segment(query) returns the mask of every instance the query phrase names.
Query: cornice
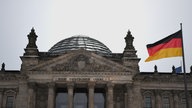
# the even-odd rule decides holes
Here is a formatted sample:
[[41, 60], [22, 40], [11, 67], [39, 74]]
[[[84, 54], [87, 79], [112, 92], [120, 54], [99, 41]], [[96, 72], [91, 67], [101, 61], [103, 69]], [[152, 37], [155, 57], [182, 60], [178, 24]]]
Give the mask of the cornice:
[[80, 72], [66, 71], [27, 71], [27, 75], [42, 75], [46, 74], [47, 75], [51, 75], [49, 74], [54, 75], [55, 73], [55, 75], [59, 74], [66, 75], [93, 75], [91, 76], [97, 75], [104, 76], [115, 75], [124, 76], [128, 76], [129, 74], [129, 76], [133, 74], [130, 72]]
[[[179, 82], [183, 82], [184, 80], [184, 79], [183, 75], [171, 74], [148, 74], [142, 75], [144, 74], [141, 74], [134, 76], [133, 80], [135, 81], [146, 82], [172, 82], [174, 83]], [[192, 82], [192, 78], [191, 75], [187, 75], [187, 80], [188, 82]]]
[[0, 80], [10, 81], [13, 80], [25, 80], [29, 78], [25, 75], [23, 74], [12, 74], [8, 73], [10, 74], [6, 73], [4, 74], [0, 74]]

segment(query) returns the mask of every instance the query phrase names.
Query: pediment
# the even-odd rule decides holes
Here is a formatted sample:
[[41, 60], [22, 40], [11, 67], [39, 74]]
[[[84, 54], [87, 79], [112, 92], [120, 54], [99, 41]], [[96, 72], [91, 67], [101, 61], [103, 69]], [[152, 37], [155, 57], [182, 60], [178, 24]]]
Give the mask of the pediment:
[[101, 56], [94, 53], [92, 53], [88, 51], [83, 50], [79, 50], [77, 51], [73, 51], [55, 58], [53, 58], [53, 59], [37, 65], [38, 66], [35, 66], [30, 70], [35, 71], [71, 71], [75, 72], [77, 71], [82, 72], [80, 71], [87, 72], [132, 72], [133, 70], [126, 67], [120, 64], [113, 61], [107, 59]]

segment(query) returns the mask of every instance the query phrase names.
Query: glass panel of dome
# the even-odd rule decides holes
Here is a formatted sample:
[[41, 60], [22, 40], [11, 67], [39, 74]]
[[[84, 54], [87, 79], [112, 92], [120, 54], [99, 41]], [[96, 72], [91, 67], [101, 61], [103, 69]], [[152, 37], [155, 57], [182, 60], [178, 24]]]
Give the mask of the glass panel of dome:
[[104, 53], [111, 53], [111, 52], [105, 45], [98, 41], [94, 39], [87, 37], [79, 37], [75, 36], [77, 37], [73, 37], [65, 39], [59, 42], [52, 47], [49, 51], [53, 53], [58, 52], [64, 52], [68, 50], [73, 50], [81, 48], [85, 48], [86, 50], [90, 50], [95, 52]]

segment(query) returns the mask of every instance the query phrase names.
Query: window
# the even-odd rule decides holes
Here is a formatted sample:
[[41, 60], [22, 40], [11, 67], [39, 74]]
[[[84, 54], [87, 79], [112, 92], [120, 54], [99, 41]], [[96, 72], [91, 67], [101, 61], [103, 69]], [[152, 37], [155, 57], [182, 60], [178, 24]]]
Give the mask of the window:
[[8, 89], [10, 90], [6, 90], [3, 95], [3, 103], [2, 108], [15, 108], [15, 103], [16, 91], [15, 93], [16, 89]]
[[153, 91], [145, 91], [141, 94], [143, 94], [143, 108], [150, 108], [154, 107], [154, 96]]
[[162, 99], [163, 108], [170, 108], [170, 100], [168, 96], [164, 96]]
[[6, 108], [13, 108], [14, 104], [14, 96], [7, 96], [6, 104]]
[[152, 101], [151, 96], [146, 96], [145, 99], [145, 104], [144, 108], [152, 108]]

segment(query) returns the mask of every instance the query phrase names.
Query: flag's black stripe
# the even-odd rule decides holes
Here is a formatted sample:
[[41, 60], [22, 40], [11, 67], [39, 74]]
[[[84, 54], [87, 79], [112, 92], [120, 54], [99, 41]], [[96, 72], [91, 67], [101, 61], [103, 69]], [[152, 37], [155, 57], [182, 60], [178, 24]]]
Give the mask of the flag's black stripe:
[[148, 48], [156, 46], [160, 44], [166, 43], [173, 39], [174, 38], [182, 38], [181, 30], [177, 31], [177, 32], [170, 35], [152, 44], [148, 44], [147, 47]]

